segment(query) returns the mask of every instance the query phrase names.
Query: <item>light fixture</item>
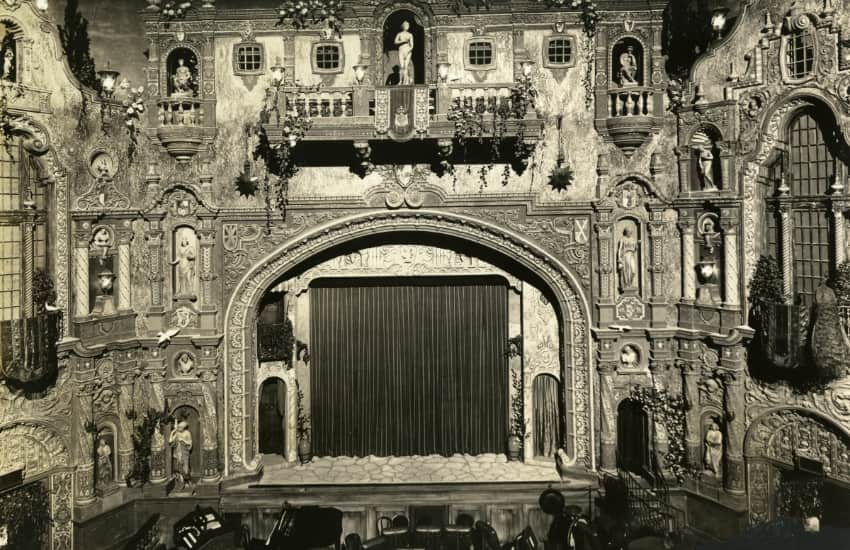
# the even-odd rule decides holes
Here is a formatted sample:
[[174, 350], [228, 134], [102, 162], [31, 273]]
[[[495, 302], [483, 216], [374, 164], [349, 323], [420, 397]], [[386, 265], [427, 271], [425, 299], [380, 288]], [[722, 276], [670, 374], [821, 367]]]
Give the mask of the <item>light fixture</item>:
[[444, 83], [448, 81], [449, 71], [452, 64], [447, 62], [442, 62], [437, 65], [438, 74], [440, 82]]
[[369, 65], [361, 60], [353, 66], [355, 77], [356, 83], [359, 85], [363, 85]]
[[283, 66], [281, 65], [279, 57], [275, 57], [275, 64], [270, 68], [272, 81], [275, 85], [279, 85], [283, 80], [285, 70]]
[[96, 72], [100, 82], [100, 87], [102, 95], [108, 99], [112, 96], [115, 90], [115, 86], [120, 72], [109, 68], [109, 61], [107, 61], [107, 68]]
[[43, 12], [48, 10], [49, 6], [49, 0], [35, 0], [35, 7]]
[[529, 59], [522, 61], [521, 66], [522, 72], [525, 77], [530, 77], [533, 71], [535, 63]]
[[729, 12], [729, 8], [723, 7], [718, 7], [713, 10], [710, 24], [716, 38], [719, 38], [722, 34], [727, 22], [727, 16]]

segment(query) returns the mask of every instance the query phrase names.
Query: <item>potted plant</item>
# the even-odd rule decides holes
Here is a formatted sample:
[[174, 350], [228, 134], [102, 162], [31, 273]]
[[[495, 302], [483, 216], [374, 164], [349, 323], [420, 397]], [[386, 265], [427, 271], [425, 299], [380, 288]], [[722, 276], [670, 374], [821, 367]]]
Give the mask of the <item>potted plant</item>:
[[304, 408], [304, 396], [302, 391], [296, 382], [297, 391], [298, 407], [297, 426], [298, 444], [297, 451], [301, 464], [310, 462], [312, 458], [311, 431], [310, 420]]

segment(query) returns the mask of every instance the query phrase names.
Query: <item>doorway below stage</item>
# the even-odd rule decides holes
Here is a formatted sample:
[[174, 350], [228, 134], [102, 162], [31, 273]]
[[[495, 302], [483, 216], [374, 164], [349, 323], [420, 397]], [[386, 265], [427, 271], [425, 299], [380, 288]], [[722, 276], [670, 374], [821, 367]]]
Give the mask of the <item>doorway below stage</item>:
[[260, 390], [259, 407], [259, 452], [266, 454], [272, 454], [285, 455], [285, 442], [286, 430], [285, 423], [286, 383], [278, 378], [271, 378], [263, 383]]

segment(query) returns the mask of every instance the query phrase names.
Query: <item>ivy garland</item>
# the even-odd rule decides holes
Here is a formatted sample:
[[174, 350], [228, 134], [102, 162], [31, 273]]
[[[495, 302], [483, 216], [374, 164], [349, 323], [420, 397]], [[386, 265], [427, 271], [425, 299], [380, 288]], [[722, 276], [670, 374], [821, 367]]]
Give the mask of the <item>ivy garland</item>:
[[[502, 160], [502, 147], [504, 135], [507, 129], [507, 120], [513, 118], [519, 121], [515, 146], [515, 156], [520, 159], [529, 153], [524, 142], [525, 125], [523, 121], [529, 110], [533, 110], [538, 94], [538, 90], [530, 77], [520, 76], [511, 89], [510, 102], [498, 101], [495, 97], [488, 101], [467, 102], [462, 98], [455, 98], [447, 113], [447, 120], [454, 122], [454, 138], [462, 152], [462, 159], [466, 161], [470, 141], [484, 142], [485, 135], [493, 136], [490, 143], [488, 162], [479, 169], [479, 193], [487, 186], [487, 176], [497, 162]], [[444, 170], [452, 174], [454, 189], [457, 182], [457, 172], [449, 162], [442, 163]], [[502, 185], [507, 186], [510, 178], [510, 166], [506, 164], [502, 174]], [[489, 126], [485, 121], [485, 115], [490, 115]], [[471, 174], [471, 167], [467, 166], [467, 172]]]
[[128, 98], [122, 102], [124, 109], [124, 122], [127, 129], [129, 139], [128, 148], [128, 160], [131, 164], [135, 157], [138, 145], [138, 136], [141, 119], [141, 114], [145, 112], [144, 97], [144, 87], [132, 88], [128, 88]]
[[192, 2], [189, 0], [185, 0], [181, 1], [166, 1], [163, 6], [161, 12], [162, 15], [168, 22], [176, 19], [183, 19], [193, 8]]
[[11, 113], [8, 109], [8, 104], [10, 99], [16, 99], [25, 96], [25, 90], [22, 85], [15, 83], [4, 83], [0, 84], [0, 134], [4, 141], [5, 146], [8, 147], [12, 137]]
[[286, 19], [290, 19], [295, 29], [302, 29], [311, 24], [323, 23], [333, 30], [341, 38], [341, 26], [344, 21], [343, 14], [344, 8], [342, 0], [286, 0], [279, 5], [277, 26], [283, 25]]
[[48, 539], [49, 527], [53, 520], [50, 516], [50, 497], [48, 489], [43, 481], [26, 484], [14, 490], [0, 494], [0, 517], [3, 525], [7, 527], [7, 540], [8, 548], [14, 548], [20, 550], [40, 550], [46, 546]]
[[297, 380], [296, 381], [297, 405], [298, 409], [297, 414], [297, 426], [296, 426], [298, 438], [300, 440], [309, 440], [311, 435], [311, 427], [310, 420], [306, 413], [304, 406], [304, 395]]
[[651, 414], [655, 422], [661, 423], [667, 432], [669, 447], [664, 459], [666, 465], [677, 479], [678, 483], [682, 484], [686, 476], [697, 477], [701, 474], [699, 470], [692, 468], [688, 461], [685, 424], [686, 407], [682, 396], [670, 394], [667, 389], [659, 389], [652, 387], [634, 386], [630, 393], [629, 398], [641, 405], [645, 411]]
[[511, 377], [512, 397], [510, 407], [510, 435], [516, 437], [520, 440], [520, 451], [521, 451], [527, 434], [526, 425], [523, 408], [523, 387], [520, 369], [511, 369]]
[[470, 12], [474, 9], [479, 10], [483, 8], [488, 10], [493, 6], [494, 0], [452, 0], [451, 5], [451, 10], [455, 15], [459, 15]]
[[134, 424], [134, 430], [132, 435], [133, 451], [133, 462], [131, 471], [126, 475], [126, 482], [128, 487], [143, 485], [150, 480], [150, 460], [153, 436], [157, 426], [164, 426], [174, 419], [165, 411], [160, 411], [150, 408], [140, 418], [134, 409], [127, 411], [125, 416]]

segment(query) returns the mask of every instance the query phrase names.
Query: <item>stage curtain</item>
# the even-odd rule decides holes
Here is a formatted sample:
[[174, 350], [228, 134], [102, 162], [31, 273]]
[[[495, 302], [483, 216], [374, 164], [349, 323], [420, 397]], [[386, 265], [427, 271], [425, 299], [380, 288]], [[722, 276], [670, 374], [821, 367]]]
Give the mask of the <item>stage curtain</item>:
[[558, 380], [552, 375], [538, 375], [534, 380], [533, 386], [534, 426], [535, 456], [554, 457], [560, 443], [558, 385]]
[[507, 286], [500, 278], [372, 279], [325, 280], [311, 287], [311, 410], [313, 422], [313, 451], [317, 456], [396, 456], [465, 453], [504, 453], [507, 428]]

